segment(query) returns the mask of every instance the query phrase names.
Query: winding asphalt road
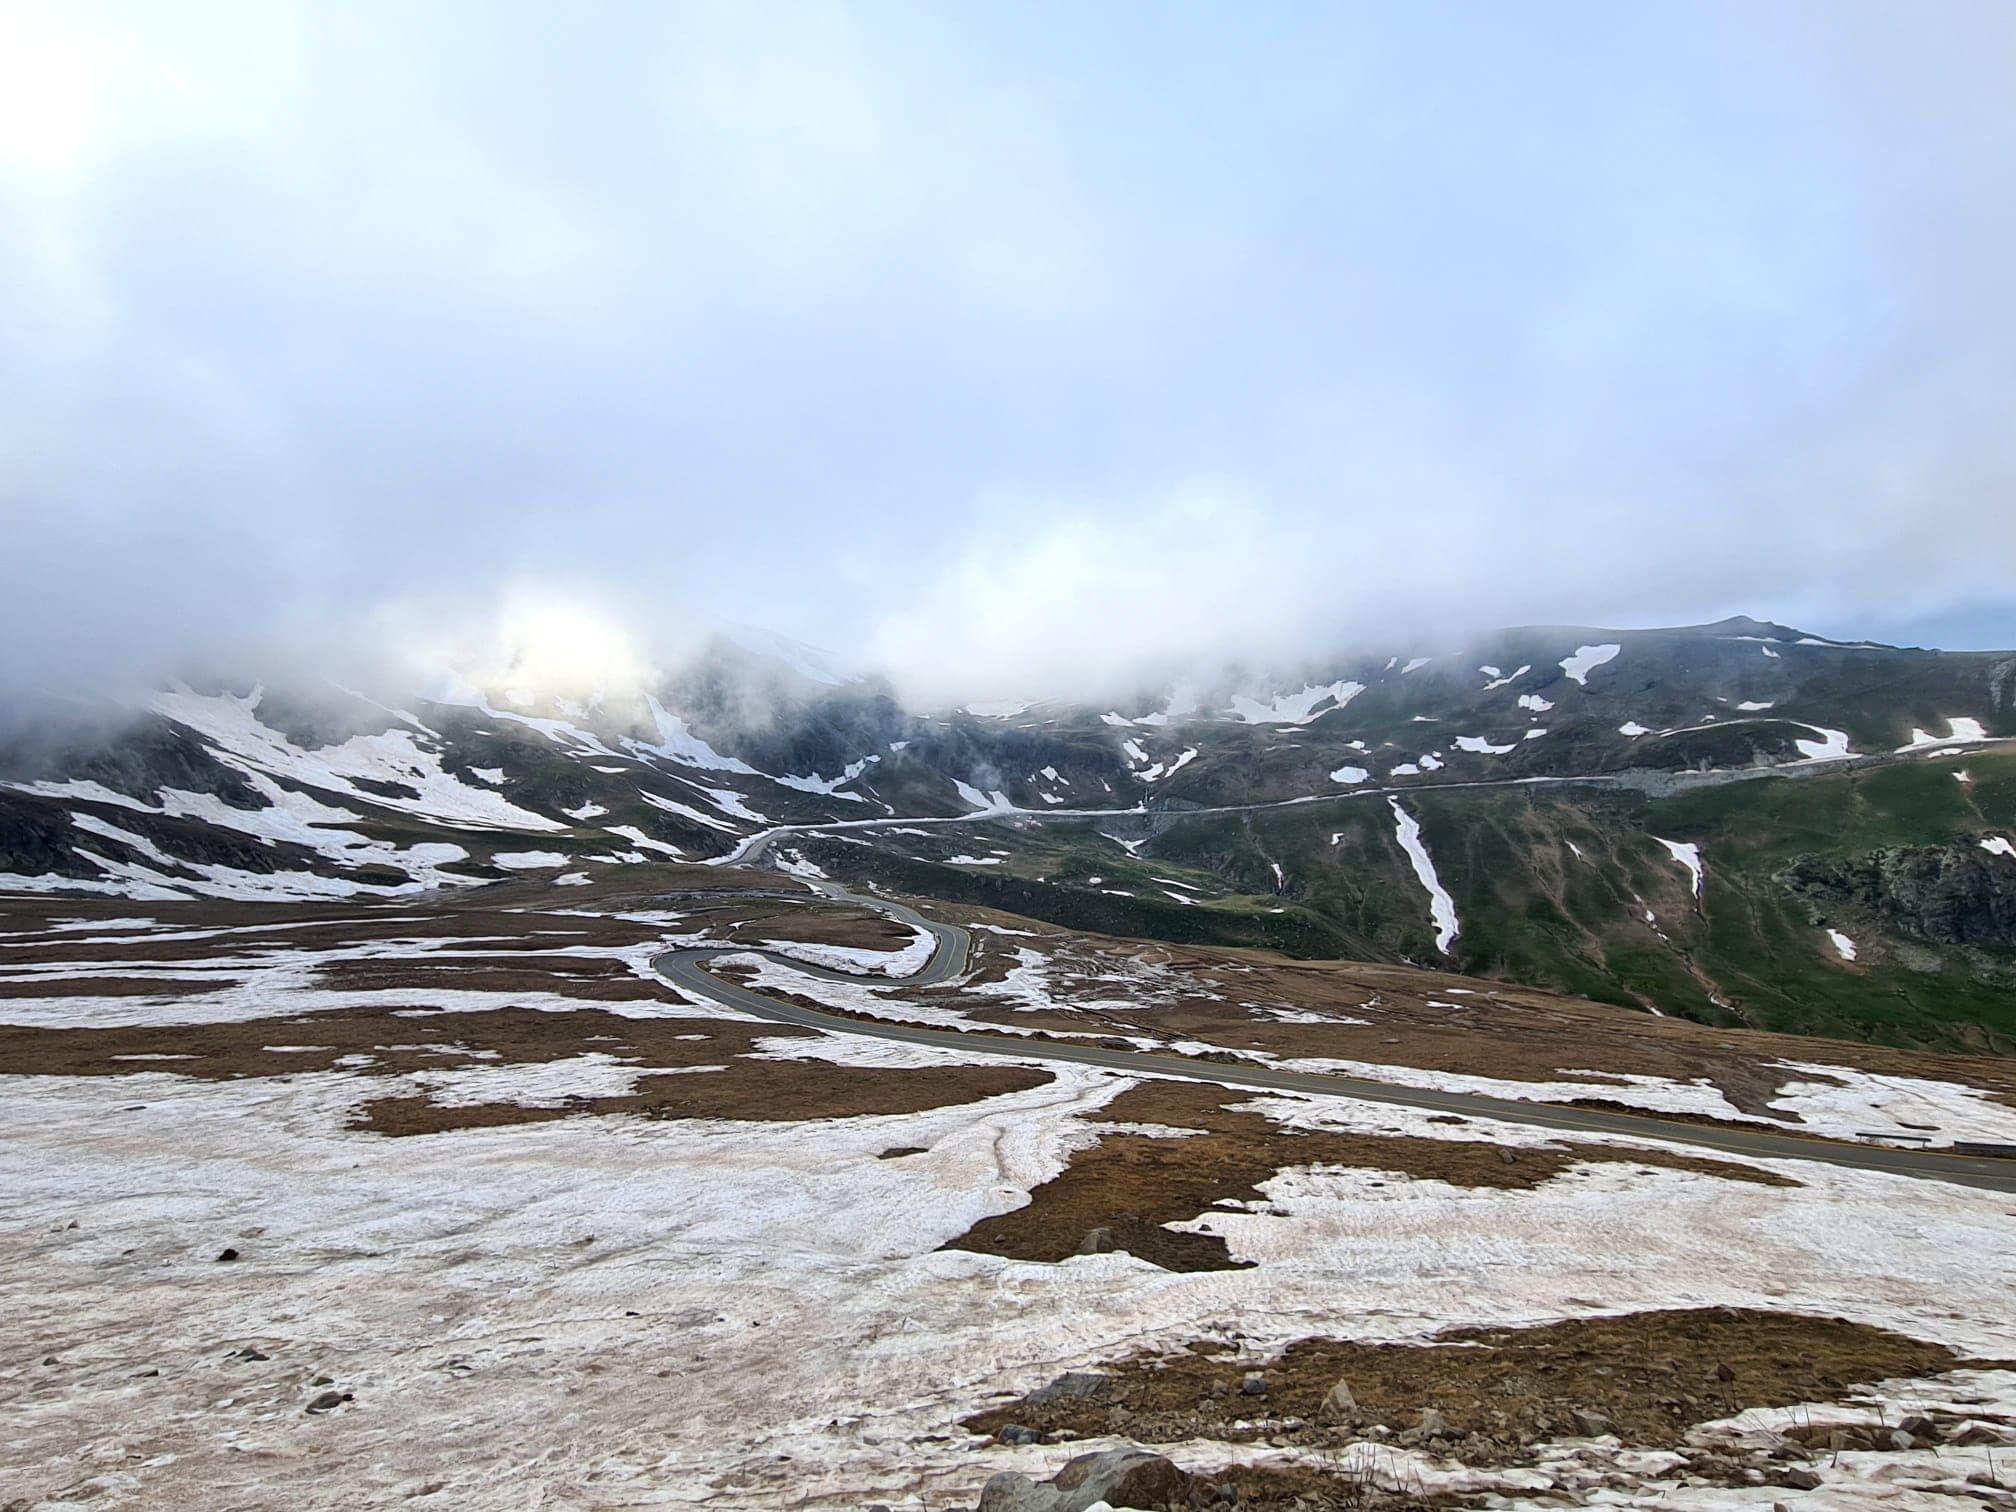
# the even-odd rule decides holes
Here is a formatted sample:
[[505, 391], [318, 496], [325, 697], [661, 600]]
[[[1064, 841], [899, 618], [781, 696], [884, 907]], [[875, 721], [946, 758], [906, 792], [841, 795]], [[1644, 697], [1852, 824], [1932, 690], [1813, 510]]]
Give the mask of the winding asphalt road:
[[[823, 878], [808, 885], [832, 900], [873, 910], [933, 935], [935, 952], [920, 970], [905, 978], [869, 977], [810, 964], [768, 950], [740, 946], [673, 949], [653, 958], [654, 970], [676, 987], [755, 1017], [809, 1028], [967, 1052], [1092, 1066], [1124, 1074], [1169, 1077], [1265, 1091], [1309, 1094], [1489, 1119], [1567, 1132], [1624, 1135], [1745, 1156], [1808, 1161], [2016, 1193], [2016, 1161], [1867, 1145], [1454, 1092], [1420, 1089], [1351, 1077], [1201, 1061], [1188, 1057], [1048, 1039], [940, 1029], [829, 1013], [772, 997], [725, 980], [705, 968], [718, 958], [759, 956], [813, 979], [855, 984], [933, 986], [953, 980], [966, 972], [971, 950], [971, 934], [959, 926], [931, 920], [903, 904], [857, 894]], [[760, 861], [774, 831], [745, 848], [744, 864]]]
[[1007, 819], [1023, 822], [1088, 822], [1156, 816], [1172, 820], [1222, 814], [1238, 814], [1428, 792], [1542, 786], [1590, 786], [1667, 793], [1773, 778], [1814, 778], [1859, 768], [1915, 761], [1965, 750], [2005, 753], [2016, 749], [2016, 739], [1979, 742], [1934, 742], [1921, 746], [1763, 767], [1722, 768], [1668, 772], [1635, 768], [1605, 773], [1535, 775], [1524, 777], [1358, 786], [1335, 791], [1241, 804], [1200, 805], [1175, 809], [1150, 809], [1144, 805], [1120, 809], [1052, 808], [1037, 810], [1010, 807], [978, 810], [957, 816], [894, 816], [781, 825], [749, 834], [727, 853], [707, 860], [705, 864], [727, 866], [757, 865], [773, 842], [790, 836], [907, 827], [960, 826]]

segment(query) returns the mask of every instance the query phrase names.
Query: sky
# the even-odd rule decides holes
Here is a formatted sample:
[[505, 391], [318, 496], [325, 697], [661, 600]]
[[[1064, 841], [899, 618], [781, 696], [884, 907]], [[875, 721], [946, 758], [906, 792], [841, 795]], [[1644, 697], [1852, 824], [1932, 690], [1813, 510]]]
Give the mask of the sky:
[[152, 678], [193, 657], [257, 663], [391, 645], [403, 652], [590, 618], [648, 657], [725, 619], [763, 625], [889, 672], [921, 698], [1066, 692], [1147, 665], [1318, 657], [1351, 644], [1521, 622], [1662, 625], [1746, 612], [1835, 635], [1976, 648], [2016, 643], [2016, 9], [2002, 0], [1354, 5], [453, 3], [0, 3], [0, 679]]

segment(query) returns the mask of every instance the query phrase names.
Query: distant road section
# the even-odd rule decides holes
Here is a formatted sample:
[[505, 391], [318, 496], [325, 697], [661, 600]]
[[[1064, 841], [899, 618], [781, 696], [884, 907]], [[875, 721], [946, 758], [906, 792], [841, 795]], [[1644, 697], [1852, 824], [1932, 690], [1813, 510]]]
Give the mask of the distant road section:
[[[906, 905], [854, 893], [827, 879], [809, 884], [836, 902], [865, 907], [932, 934], [936, 948], [925, 966], [905, 979], [871, 978], [799, 961], [764, 949], [739, 946], [671, 949], [653, 959], [653, 968], [676, 988], [759, 1018], [821, 1030], [980, 1054], [1094, 1066], [1129, 1075], [1178, 1078], [1261, 1091], [1301, 1093], [1492, 1119], [1560, 1131], [1631, 1136], [1752, 1157], [1801, 1160], [2016, 1193], [2016, 1160], [1869, 1145], [1455, 1092], [1419, 1089], [1352, 1077], [1211, 1062], [1175, 1055], [854, 1018], [790, 1003], [725, 980], [705, 968], [717, 958], [756, 955], [811, 978], [852, 984], [934, 986], [964, 974], [971, 951], [971, 934], [959, 926], [930, 920]], [[744, 864], [759, 860], [774, 831], [745, 848]]]

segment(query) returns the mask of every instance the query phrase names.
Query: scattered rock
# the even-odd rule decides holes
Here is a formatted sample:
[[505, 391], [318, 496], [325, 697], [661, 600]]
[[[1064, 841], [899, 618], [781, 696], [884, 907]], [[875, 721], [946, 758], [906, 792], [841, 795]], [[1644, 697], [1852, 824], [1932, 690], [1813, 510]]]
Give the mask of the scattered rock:
[[1339, 1378], [1325, 1397], [1320, 1410], [1321, 1417], [1330, 1421], [1344, 1421], [1355, 1417], [1358, 1411], [1358, 1404], [1346, 1379]]
[[1782, 1472], [1780, 1478], [1781, 1483], [1799, 1490], [1808, 1490], [1817, 1489], [1822, 1483], [1821, 1477], [1812, 1471], [1799, 1467], [1793, 1467]]
[[1732, 1368], [1725, 1363], [1720, 1363], [1715, 1368], [1714, 1375], [1717, 1380], [1726, 1383], [1735, 1380], [1735, 1373]]
[[1588, 1437], [1601, 1437], [1615, 1433], [1615, 1425], [1608, 1416], [1593, 1410], [1578, 1408], [1570, 1410], [1577, 1435]]
[[1070, 1460], [1050, 1481], [1038, 1483], [1015, 1471], [1001, 1472], [990, 1479], [981, 1492], [977, 1512], [1083, 1512], [1102, 1503], [1111, 1508], [1156, 1508], [1187, 1503], [1194, 1485], [1193, 1478], [1162, 1456], [1135, 1448], [1084, 1455]]
[[215, 1258], [217, 1263], [237, 1261], [240, 1257], [238, 1250], [231, 1247], [225, 1247]]
[[1497, 1156], [1501, 1163], [1509, 1166], [1517, 1163], [1517, 1157], [1510, 1149], [1500, 1146], [1496, 1152]]
[[1423, 1408], [1417, 1430], [1423, 1438], [1430, 1439], [1451, 1436], [1453, 1431], [1445, 1416], [1436, 1407]]
[[1242, 1379], [1240, 1387], [1241, 1392], [1249, 1396], [1258, 1396], [1266, 1394], [1267, 1386], [1265, 1375], [1258, 1371], [1246, 1372]]
[[2007, 1429], [1981, 1422], [1968, 1422], [1950, 1435], [1947, 1441], [1953, 1445], [1965, 1447], [2006, 1445], [2016, 1443], [2016, 1434]]
[[1024, 1400], [1024, 1405], [1039, 1406], [1067, 1400], [1100, 1399], [1112, 1390], [1113, 1380], [1111, 1376], [1094, 1372], [1070, 1371], [1061, 1375], [1048, 1384], [1030, 1393]]
[[348, 1392], [340, 1392], [332, 1389], [323, 1391], [314, 1397], [306, 1404], [305, 1411], [312, 1413], [321, 1413], [326, 1412], [354, 1399], [353, 1394]]
[[997, 1437], [1002, 1443], [1017, 1446], [1046, 1442], [1045, 1435], [1024, 1425], [1008, 1424], [1000, 1430]]

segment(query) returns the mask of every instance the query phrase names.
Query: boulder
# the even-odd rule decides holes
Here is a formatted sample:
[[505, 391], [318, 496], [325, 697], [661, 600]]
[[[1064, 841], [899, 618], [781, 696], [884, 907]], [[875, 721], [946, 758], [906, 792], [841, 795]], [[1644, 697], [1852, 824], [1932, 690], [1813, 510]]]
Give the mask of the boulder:
[[1572, 1410], [1571, 1417], [1578, 1435], [1586, 1437], [1600, 1437], [1615, 1433], [1615, 1425], [1607, 1416], [1594, 1410], [1578, 1408]]
[[1339, 1378], [1326, 1395], [1320, 1409], [1319, 1416], [1326, 1421], [1347, 1421], [1358, 1415], [1358, 1405], [1347, 1380]]
[[1085, 1512], [1101, 1503], [1115, 1509], [1158, 1509], [1187, 1502], [1194, 1485], [1194, 1479], [1164, 1457], [1136, 1448], [1083, 1455], [1068, 1461], [1049, 1482], [1037, 1482], [1018, 1472], [1001, 1472], [990, 1479], [982, 1490], [977, 1512]]
[[1251, 1396], [1264, 1395], [1268, 1389], [1264, 1373], [1253, 1371], [1245, 1374], [1242, 1379], [1240, 1389], [1242, 1393]]

